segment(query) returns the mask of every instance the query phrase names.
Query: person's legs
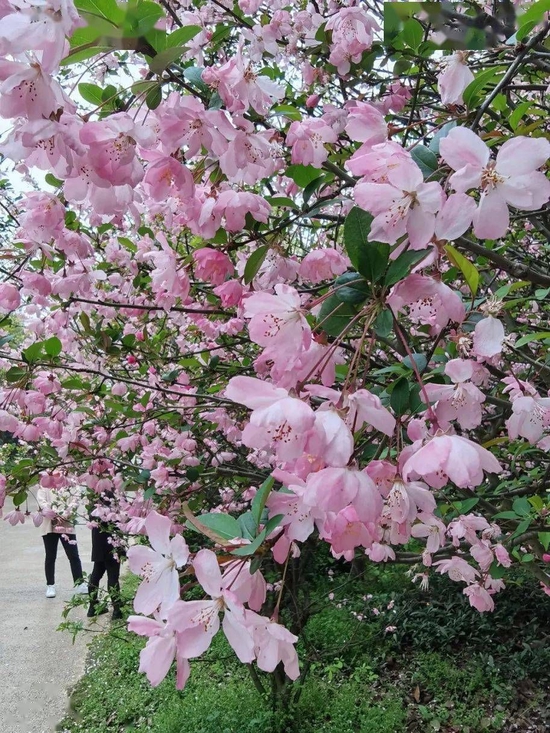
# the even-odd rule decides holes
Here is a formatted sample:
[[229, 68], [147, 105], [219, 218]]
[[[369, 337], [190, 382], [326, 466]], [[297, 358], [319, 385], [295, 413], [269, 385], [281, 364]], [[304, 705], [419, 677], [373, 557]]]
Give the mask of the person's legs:
[[59, 536], [54, 533], [50, 533], [43, 535], [43, 539], [45, 550], [45, 572], [47, 585], [50, 586], [55, 584], [55, 566]]
[[98, 606], [98, 596], [99, 584], [106, 571], [106, 566], [104, 562], [100, 561], [94, 561], [92, 572], [89, 578], [89, 583], [88, 587], [90, 603], [87, 615], [88, 617], [92, 617], [98, 615], [107, 611], [108, 609], [100, 610]]
[[111, 556], [106, 559], [106, 564], [108, 583], [108, 588], [113, 607], [113, 620], [122, 618], [119, 581], [120, 573], [120, 561]]
[[70, 564], [73, 580], [75, 584], [83, 582], [83, 574], [81, 562], [78, 551], [78, 547], [76, 543], [76, 535], [68, 535], [69, 539], [67, 539], [61, 535], [61, 541]]

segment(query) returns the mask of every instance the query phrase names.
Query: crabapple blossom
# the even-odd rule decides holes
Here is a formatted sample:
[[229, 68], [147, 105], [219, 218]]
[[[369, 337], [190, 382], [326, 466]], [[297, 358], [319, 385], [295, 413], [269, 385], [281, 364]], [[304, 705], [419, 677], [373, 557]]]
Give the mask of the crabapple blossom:
[[136, 545], [130, 548], [128, 552], [128, 558], [130, 569], [143, 578], [134, 600], [134, 608], [137, 613], [150, 614], [163, 604], [169, 606], [179, 598], [179, 578], [177, 570], [187, 563], [190, 554], [185, 541], [181, 535], [177, 535], [170, 540], [171, 520], [153, 510], [145, 521], [145, 530], [152, 546]]

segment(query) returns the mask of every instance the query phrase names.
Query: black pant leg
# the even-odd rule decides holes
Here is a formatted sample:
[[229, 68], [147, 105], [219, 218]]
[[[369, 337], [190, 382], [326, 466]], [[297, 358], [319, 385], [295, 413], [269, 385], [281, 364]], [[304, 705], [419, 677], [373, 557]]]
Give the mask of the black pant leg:
[[119, 581], [120, 573], [120, 562], [111, 556], [106, 559], [105, 564], [107, 573], [108, 589], [112, 599], [117, 601], [120, 591]]
[[89, 578], [89, 583], [93, 588], [97, 589], [101, 580], [106, 572], [106, 566], [104, 562], [100, 561], [95, 561], [93, 567], [92, 572]]
[[[70, 564], [72, 576], [74, 583], [81, 583], [83, 579], [83, 572], [81, 562], [78, 551], [78, 547], [76, 543], [76, 535], [68, 535], [69, 540], [62, 536], [61, 537], [61, 541]], [[74, 540], [74, 544], [70, 543]]]
[[55, 567], [59, 537], [56, 533], [49, 533], [43, 536], [43, 540], [45, 549], [45, 572], [47, 585], [55, 585]]

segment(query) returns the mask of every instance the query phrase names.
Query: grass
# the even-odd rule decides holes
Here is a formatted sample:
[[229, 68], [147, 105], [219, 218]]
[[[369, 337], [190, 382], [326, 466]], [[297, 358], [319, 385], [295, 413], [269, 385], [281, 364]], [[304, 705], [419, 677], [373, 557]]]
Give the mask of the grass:
[[[301, 657], [309, 656], [309, 671], [298, 695], [283, 707], [276, 708], [270, 695], [261, 696], [252, 685], [247, 666], [238, 663], [221, 634], [203, 659], [193, 661], [191, 677], [184, 692], [175, 691], [173, 671], [156, 690], [137, 671], [143, 640], [119, 628], [92, 642], [87, 673], [77, 685], [71, 698], [72, 713], [57, 728], [64, 733], [261, 733], [478, 733], [536, 730], [550, 728], [550, 700], [547, 692], [550, 675], [550, 658], [546, 638], [550, 633], [547, 599], [522, 576], [499, 599], [496, 614], [480, 616], [468, 606], [456, 585], [439, 578], [432, 594], [423, 594], [410, 586], [399, 570], [374, 567], [352, 582], [339, 583], [340, 578], [321, 578], [313, 596], [319, 611], [310, 616], [300, 642]], [[269, 680], [263, 676], [264, 686], [269, 690]]]

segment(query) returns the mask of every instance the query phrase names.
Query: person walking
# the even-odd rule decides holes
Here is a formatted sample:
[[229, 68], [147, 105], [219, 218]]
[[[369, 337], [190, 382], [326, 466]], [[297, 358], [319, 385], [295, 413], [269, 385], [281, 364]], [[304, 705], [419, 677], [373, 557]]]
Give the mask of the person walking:
[[120, 587], [119, 581], [120, 575], [120, 549], [115, 548], [115, 533], [107, 522], [100, 517], [102, 506], [109, 508], [113, 496], [111, 492], [106, 492], [99, 497], [99, 502], [90, 508], [90, 520], [92, 524], [92, 554], [91, 559], [94, 564], [89, 580], [88, 590], [90, 601], [87, 617], [95, 617], [108, 611], [106, 603], [101, 603], [99, 599], [99, 584], [102, 578], [107, 574], [107, 588], [113, 607], [112, 620], [122, 619], [123, 615], [121, 610]]
[[83, 578], [83, 572], [78, 550], [74, 525], [70, 518], [78, 503], [74, 498], [62, 490], [40, 487], [37, 492], [37, 501], [44, 518], [41, 527], [45, 551], [46, 598], [52, 598], [56, 597], [55, 576], [55, 567], [59, 542], [61, 543], [70, 564], [71, 571], [77, 594], [88, 594], [88, 588]]

